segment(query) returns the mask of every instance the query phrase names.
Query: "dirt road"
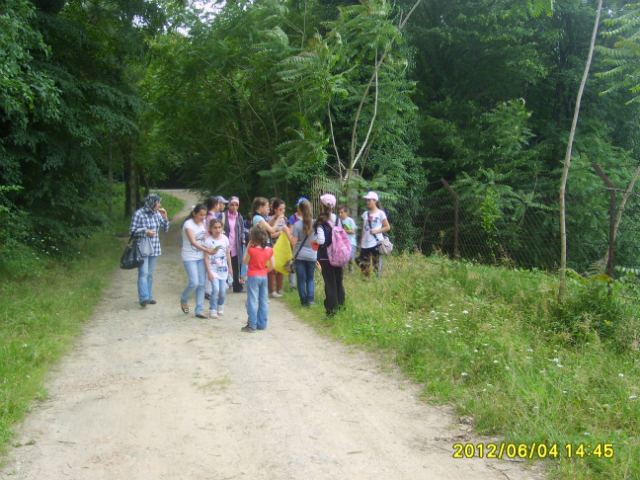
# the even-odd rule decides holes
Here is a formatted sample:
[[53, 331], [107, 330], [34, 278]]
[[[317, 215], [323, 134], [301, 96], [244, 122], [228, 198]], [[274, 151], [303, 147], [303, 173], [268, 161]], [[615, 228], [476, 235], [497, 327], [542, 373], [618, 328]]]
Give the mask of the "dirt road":
[[[179, 295], [187, 282], [179, 253], [181, 223], [176, 220], [162, 239], [163, 252], [155, 271], [154, 295], [159, 303], [143, 309], [137, 304], [136, 272], [119, 270], [71, 354], [61, 362], [48, 381], [49, 398], [33, 407], [31, 414], [18, 429], [20, 448], [11, 449], [9, 461], [1, 471], [4, 478], [48, 480], [53, 479], [292, 479], [522, 479], [541, 478], [515, 462], [452, 458], [453, 442], [481, 441], [468, 435], [464, 425], [456, 425], [445, 407], [434, 408], [417, 399], [420, 389], [395, 374], [382, 373], [374, 357], [318, 336], [312, 329], [295, 318], [280, 300], [271, 300], [268, 330], [249, 335], [239, 331], [246, 322], [245, 295], [228, 293], [225, 315], [217, 320], [203, 320], [181, 313]], [[179, 191], [188, 206], [194, 203], [194, 197]]]

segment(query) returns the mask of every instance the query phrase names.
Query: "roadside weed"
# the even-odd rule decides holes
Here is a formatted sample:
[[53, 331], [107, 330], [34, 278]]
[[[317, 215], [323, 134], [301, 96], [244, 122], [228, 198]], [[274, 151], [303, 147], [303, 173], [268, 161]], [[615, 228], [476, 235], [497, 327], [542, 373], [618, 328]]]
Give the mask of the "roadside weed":
[[[506, 268], [483, 266], [418, 255], [386, 258], [382, 280], [344, 275], [347, 300], [344, 310], [328, 321], [320, 322], [324, 289], [320, 275], [316, 275], [316, 309], [301, 309], [296, 292], [289, 292], [286, 299], [300, 316], [345, 342], [384, 351], [411, 377], [424, 385], [424, 397], [431, 402], [455, 404], [460, 416], [472, 416], [478, 433], [504, 436], [505, 442], [559, 444], [561, 457], [551, 461], [549, 472], [553, 477], [579, 479], [602, 478], [640, 478], [640, 366], [640, 355], [633, 341], [622, 349], [613, 331], [603, 338], [584, 321], [591, 315], [609, 315], [613, 311], [631, 316], [606, 321], [634, 325], [633, 306], [624, 305], [601, 312], [580, 311], [578, 306], [590, 303], [574, 301], [572, 316], [581, 320], [564, 329], [559, 326], [554, 277], [540, 272], [524, 272]], [[590, 456], [566, 458], [564, 444], [581, 445], [614, 444], [614, 459]], [[572, 335], [577, 324], [580, 330], [579, 339]]]

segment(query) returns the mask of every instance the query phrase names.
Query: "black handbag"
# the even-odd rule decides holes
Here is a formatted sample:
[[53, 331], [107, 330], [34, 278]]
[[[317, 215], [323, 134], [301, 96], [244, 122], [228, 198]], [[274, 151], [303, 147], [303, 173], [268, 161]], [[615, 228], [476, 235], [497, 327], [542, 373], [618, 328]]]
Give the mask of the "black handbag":
[[298, 255], [304, 244], [304, 243], [308, 237], [309, 236], [304, 236], [299, 248], [294, 257], [286, 262], [284, 266], [284, 269], [291, 274], [295, 274], [297, 270], [296, 260]]
[[120, 268], [122, 269], [129, 270], [138, 268], [144, 264], [144, 258], [141, 253], [138, 243], [137, 239], [133, 239], [135, 234], [132, 234], [127, 245], [123, 254], [120, 260]]

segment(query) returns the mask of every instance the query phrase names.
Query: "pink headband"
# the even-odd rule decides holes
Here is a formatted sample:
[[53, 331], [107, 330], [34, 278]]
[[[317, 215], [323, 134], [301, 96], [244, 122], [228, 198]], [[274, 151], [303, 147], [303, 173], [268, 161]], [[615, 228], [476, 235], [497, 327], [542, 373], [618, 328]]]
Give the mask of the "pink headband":
[[239, 203], [239, 198], [235, 196], [231, 196], [233, 197], [230, 197], [229, 202], [230, 203], [236, 202], [239, 206], [240, 201]]
[[336, 203], [336, 198], [333, 194], [327, 193], [322, 195], [321, 194], [320, 199], [322, 204], [331, 207], [335, 207]]

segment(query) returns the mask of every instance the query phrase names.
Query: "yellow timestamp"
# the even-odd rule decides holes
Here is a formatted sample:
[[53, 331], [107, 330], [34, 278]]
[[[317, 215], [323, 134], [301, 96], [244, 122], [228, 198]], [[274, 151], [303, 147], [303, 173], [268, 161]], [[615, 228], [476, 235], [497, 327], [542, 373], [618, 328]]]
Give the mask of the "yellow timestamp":
[[614, 458], [614, 447], [613, 443], [577, 444], [568, 443], [564, 445], [540, 443], [521, 444], [501, 442], [503, 443], [465, 443], [467, 444], [457, 443], [453, 445], [453, 458], [461, 459], [477, 457], [482, 458], [517, 458], [524, 459], [565, 457], [569, 458], [580, 457]]

